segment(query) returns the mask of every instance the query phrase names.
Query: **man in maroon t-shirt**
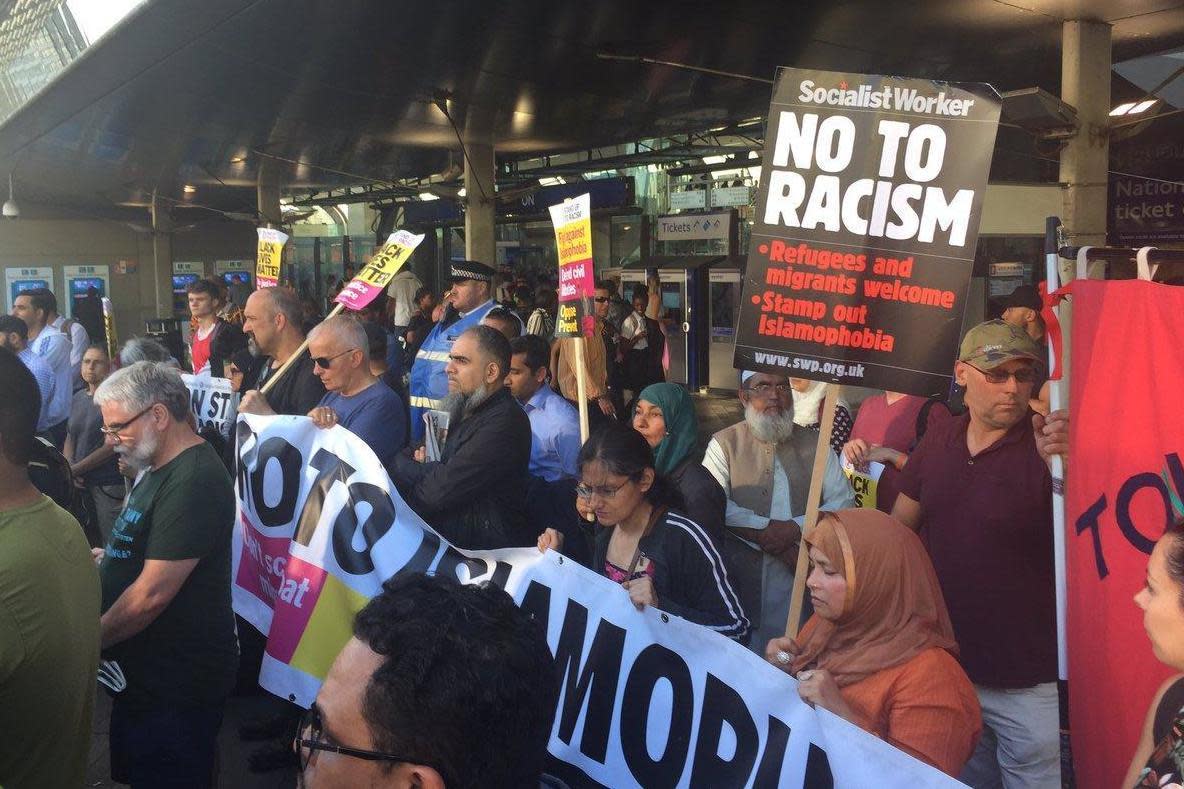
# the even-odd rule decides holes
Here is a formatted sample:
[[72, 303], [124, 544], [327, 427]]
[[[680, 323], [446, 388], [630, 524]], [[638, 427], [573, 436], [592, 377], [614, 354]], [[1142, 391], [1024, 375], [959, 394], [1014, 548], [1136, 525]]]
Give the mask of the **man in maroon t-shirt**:
[[923, 534], [940, 582], [960, 648], [960, 661], [977, 689], [985, 726], [978, 747], [959, 779], [973, 786], [1060, 787], [1060, 769], [1051, 494], [1052, 482], [1046, 458], [1067, 452], [1067, 414], [1031, 415], [1027, 404], [1042, 360], [1039, 348], [1024, 331], [996, 319], [973, 327], [963, 339], [954, 377], [966, 390], [967, 413], [932, 426], [906, 464], [892, 515]]

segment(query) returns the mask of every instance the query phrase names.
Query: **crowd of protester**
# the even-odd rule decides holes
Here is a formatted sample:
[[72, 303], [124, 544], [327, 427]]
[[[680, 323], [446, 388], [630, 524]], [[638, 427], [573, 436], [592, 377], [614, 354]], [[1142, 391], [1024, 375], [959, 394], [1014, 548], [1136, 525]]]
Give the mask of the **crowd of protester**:
[[[0, 617], [22, 637], [0, 640], [0, 785], [80, 785], [86, 767], [96, 678], [113, 698], [109, 739], [112, 779], [137, 786], [213, 784], [226, 699], [262, 659], [262, 639], [231, 610], [230, 543], [235, 516], [233, 443], [197, 432], [181, 371], [229, 378], [242, 413], [305, 416], [322, 429], [348, 429], [372, 450], [404, 500], [448, 541], [462, 550], [530, 546], [560, 552], [618, 585], [635, 607], [654, 607], [732, 638], [797, 679], [799, 695], [973, 786], [1048, 787], [1060, 785], [1049, 458], [1067, 452], [1067, 415], [1037, 411], [1044, 354], [1032, 310], [1021, 306], [967, 331], [952, 374], [964, 393], [961, 408], [892, 391], [843, 407], [830, 446], [818, 444], [822, 391], [814, 382], [742, 370], [737, 393], [744, 418], [710, 436], [702, 436], [690, 392], [664, 380], [664, 323], [657, 295], [640, 287], [626, 305], [612, 281], [597, 282], [581, 368], [573, 338], [555, 337], [555, 283], [517, 280], [478, 261], [455, 261], [448, 291], [439, 297], [406, 271], [369, 310], [328, 318], [286, 286], [253, 291], [199, 279], [188, 288], [191, 328], [181, 359], [150, 337], [130, 338], [115, 355], [59, 320], [52, 292], [26, 291], [0, 323]], [[421, 786], [539, 785], [558, 685], [542, 631], [501, 592], [421, 576], [395, 580], [363, 610], [310, 711], [277, 700], [276, 724], [259, 727], [281, 755], [251, 762], [258, 769], [295, 763], [308, 786], [405, 782]], [[1183, 532], [1179, 526], [1157, 544], [1141, 603], [1157, 656], [1184, 671]], [[1166, 686], [1154, 703], [1127, 783], [1169, 757], [1162, 745], [1184, 694], [1181, 682]], [[798, 637], [785, 637], [802, 542], [808, 552], [807, 605]], [[876, 497], [859, 509], [842, 461], [857, 469], [884, 464]], [[817, 528], [802, 540], [812, 470], [819, 452], [826, 453]], [[67, 491], [34, 484], [33, 459], [58, 451]], [[581, 441], [580, 407], [591, 419], [590, 437]]]

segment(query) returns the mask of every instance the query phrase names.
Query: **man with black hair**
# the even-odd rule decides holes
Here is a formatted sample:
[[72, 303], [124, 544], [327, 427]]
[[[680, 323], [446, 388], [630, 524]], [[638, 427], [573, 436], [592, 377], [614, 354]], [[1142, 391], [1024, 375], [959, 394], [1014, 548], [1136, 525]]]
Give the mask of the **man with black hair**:
[[190, 368], [193, 374], [224, 378], [224, 366], [227, 359], [246, 345], [246, 338], [238, 326], [223, 319], [218, 314], [223, 305], [222, 290], [216, 282], [206, 279], [199, 279], [186, 286], [187, 300], [192, 322], [192, 335], [188, 346]]
[[499, 331], [510, 341], [522, 335], [522, 320], [511, 310], [503, 306], [497, 306], [490, 310], [481, 321], [481, 325], [491, 326]]
[[427, 454], [420, 448], [413, 457], [397, 454], [388, 470], [410, 506], [447, 540], [460, 548], [487, 549], [533, 544], [535, 536], [526, 523], [524, 504], [531, 444], [530, 421], [504, 384], [512, 358], [509, 341], [493, 327], [477, 325], [462, 333], [453, 343], [446, 368], [449, 393], [443, 404], [449, 413], [448, 435], [439, 461], [423, 462]]
[[536, 335], [528, 334], [511, 340], [511, 360], [506, 385], [528, 415], [532, 434], [532, 443], [529, 470], [531, 475], [549, 482], [579, 476], [576, 461], [581, 445], [578, 410], [547, 386], [550, 351], [548, 341]]
[[99, 661], [99, 580], [86, 541], [76, 520], [31, 485], [26, 471], [33, 449], [39, 399], [34, 377], [9, 350], [0, 349], [0, 623], [0, 753], [0, 786], [82, 786], [90, 747], [96, 674]]
[[23, 320], [28, 329], [27, 336], [32, 352], [46, 361], [54, 373], [55, 385], [48, 407], [46, 436], [60, 451], [64, 445], [73, 389], [73, 383], [77, 375], [71, 363], [72, 343], [70, 336], [52, 326], [52, 320], [57, 314], [56, 298], [47, 288], [35, 288], [19, 293], [13, 302], [12, 315]]
[[53, 401], [57, 378], [48, 363], [28, 347], [28, 328], [23, 320], [15, 316], [3, 315], [0, 319], [0, 348], [5, 348], [16, 354], [21, 361], [34, 377], [38, 390], [39, 411], [35, 421], [37, 434], [45, 434], [49, 426], [50, 405]]
[[354, 634], [336, 658], [294, 742], [302, 768], [299, 785], [307, 789], [372, 786], [471, 789], [482, 787], [521, 789], [539, 787], [560, 686], [544, 628], [496, 586], [462, 585], [445, 577], [410, 574], [394, 578], [355, 617]]

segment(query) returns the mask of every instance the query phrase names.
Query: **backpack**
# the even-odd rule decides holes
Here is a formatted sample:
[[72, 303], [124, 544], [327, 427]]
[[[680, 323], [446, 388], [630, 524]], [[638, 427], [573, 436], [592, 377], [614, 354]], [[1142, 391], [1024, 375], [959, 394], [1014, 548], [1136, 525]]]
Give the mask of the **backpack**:
[[52, 443], [37, 435], [34, 441], [33, 449], [28, 466], [28, 475], [34, 486], [77, 520], [92, 547], [101, 547], [101, 538], [94, 504], [87, 490], [74, 486], [69, 463], [64, 456]]

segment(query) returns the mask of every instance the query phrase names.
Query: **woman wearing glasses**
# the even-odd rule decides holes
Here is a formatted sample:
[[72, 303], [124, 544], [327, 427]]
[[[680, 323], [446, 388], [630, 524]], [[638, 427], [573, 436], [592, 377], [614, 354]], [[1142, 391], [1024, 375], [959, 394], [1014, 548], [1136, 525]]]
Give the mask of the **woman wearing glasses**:
[[[743, 639], [750, 625], [732, 588], [721, 557], [711, 539], [698, 524], [677, 512], [681, 498], [667, 480], [655, 473], [653, 453], [642, 435], [627, 426], [612, 424], [595, 433], [582, 448], [578, 459], [581, 481], [577, 489], [577, 508], [582, 516], [593, 515], [601, 528], [597, 531], [592, 568], [623, 587], [638, 609], [648, 605], [704, 626], [735, 639]], [[549, 528], [538, 539], [539, 550], [562, 548], [562, 535]]]

